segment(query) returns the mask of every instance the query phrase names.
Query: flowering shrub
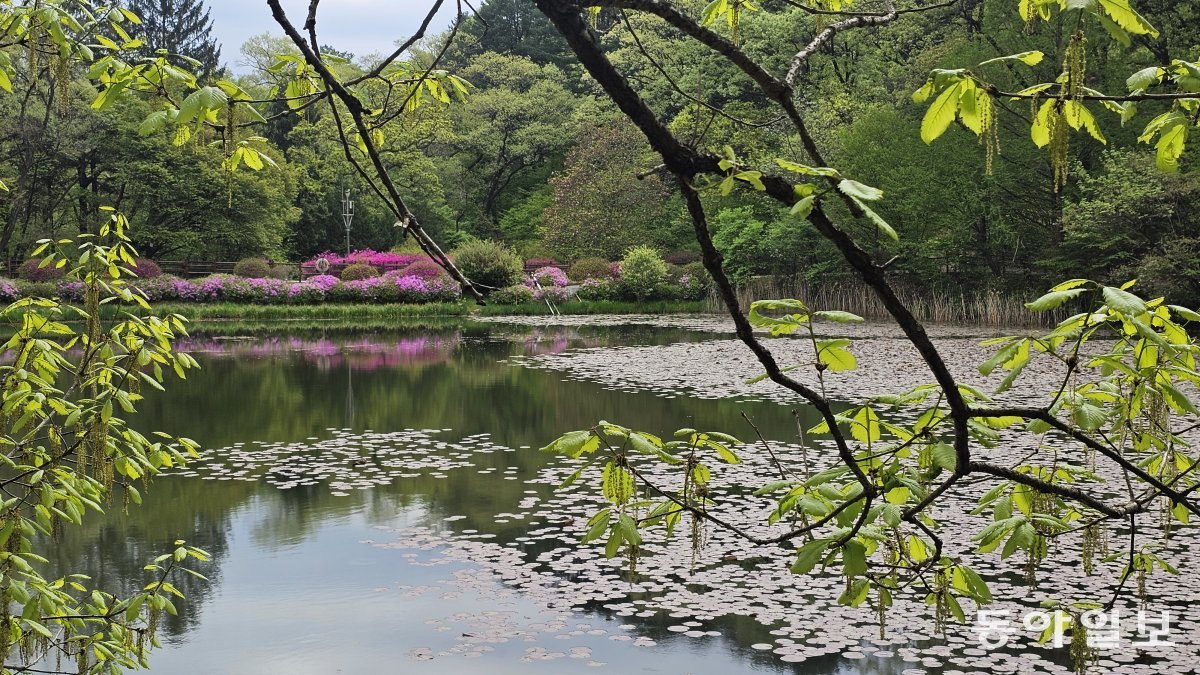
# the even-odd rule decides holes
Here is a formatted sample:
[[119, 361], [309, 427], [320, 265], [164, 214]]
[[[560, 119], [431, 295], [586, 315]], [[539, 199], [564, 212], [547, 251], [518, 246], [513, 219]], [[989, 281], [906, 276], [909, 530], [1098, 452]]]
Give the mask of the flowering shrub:
[[439, 265], [431, 259], [420, 259], [397, 272], [388, 274], [396, 274], [399, 276], [414, 276], [422, 279], [429, 280], [441, 278], [448, 278], [447, 272]]
[[340, 281], [337, 277], [330, 275], [319, 275], [308, 279], [306, 283], [312, 284], [318, 288], [324, 293], [328, 293], [332, 288], [338, 285]]
[[497, 305], [518, 305], [533, 302], [534, 298], [534, 293], [532, 289], [523, 285], [516, 285], [503, 288], [495, 291], [488, 297], [488, 301]]
[[571, 293], [566, 288], [554, 286], [538, 289], [533, 291], [533, 299], [539, 302], [548, 300], [554, 303], [566, 302], [570, 297]]
[[672, 299], [691, 301], [703, 300], [707, 295], [709, 291], [708, 276], [685, 272], [664, 288], [665, 295]]
[[325, 252], [317, 255], [303, 264], [307, 266], [314, 267], [319, 259], [325, 258], [331, 266], [346, 266], [358, 263], [366, 264], [379, 269], [400, 269], [425, 258], [423, 255], [375, 251], [371, 249], [355, 250], [348, 255], [342, 255], [332, 252]]
[[536, 289], [539, 285], [544, 288], [555, 287], [561, 288], [568, 286], [570, 282], [566, 275], [560, 268], [554, 267], [544, 267], [537, 270], [529, 277], [525, 279], [524, 284], [531, 288]]
[[41, 260], [36, 258], [27, 260], [18, 267], [17, 274], [20, 279], [35, 282], [53, 281], [64, 277], [66, 270], [53, 264], [48, 264], [45, 266], [40, 266]]
[[577, 298], [586, 301], [603, 301], [615, 299], [616, 294], [614, 282], [610, 279], [588, 278], [582, 282], [577, 292]]
[[8, 302], [11, 302], [21, 297], [18, 287], [11, 281], [7, 279], [0, 279], [0, 300]]
[[135, 263], [131, 268], [132, 272], [140, 279], [151, 279], [156, 278], [162, 275], [162, 271], [158, 264], [151, 260], [143, 258], [138, 258]]
[[[194, 280], [187, 280], [169, 275], [162, 275], [148, 279], [131, 279], [129, 287], [144, 294], [152, 301], [213, 302], [227, 301], [260, 304], [309, 304], [327, 301], [358, 302], [397, 302], [410, 303], [453, 302], [461, 297], [461, 286], [446, 278], [423, 279], [417, 275], [390, 274], [346, 282], [330, 275], [318, 275], [300, 283], [272, 278], [248, 278], [225, 274], [216, 274]], [[0, 301], [11, 301], [24, 297], [59, 297], [65, 300], [81, 301], [83, 293], [82, 281], [44, 282], [16, 281], [0, 278]]]
[[191, 301], [195, 299], [197, 294], [197, 289], [195, 285], [183, 279], [170, 275], [160, 275], [154, 277], [136, 280], [131, 284], [137, 289], [144, 293], [150, 301]]

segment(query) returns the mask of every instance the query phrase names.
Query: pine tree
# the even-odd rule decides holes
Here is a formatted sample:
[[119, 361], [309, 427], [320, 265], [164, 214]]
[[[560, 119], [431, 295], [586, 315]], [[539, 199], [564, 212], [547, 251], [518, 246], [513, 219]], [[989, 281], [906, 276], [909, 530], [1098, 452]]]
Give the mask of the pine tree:
[[201, 65], [195, 69], [200, 77], [206, 76], [219, 69], [221, 48], [211, 34], [212, 22], [209, 9], [202, 0], [129, 0], [127, 7], [141, 18], [140, 33], [146, 44], [142, 51], [144, 55], [154, 55], [157, 50], [165, 50], [172, 55], [184, 56], [198, 61]]

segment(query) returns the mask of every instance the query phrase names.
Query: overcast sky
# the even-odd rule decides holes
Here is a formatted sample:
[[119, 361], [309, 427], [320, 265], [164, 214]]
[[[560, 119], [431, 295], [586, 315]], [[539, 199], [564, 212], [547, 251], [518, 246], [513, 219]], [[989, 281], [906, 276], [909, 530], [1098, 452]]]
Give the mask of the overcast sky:
[[[318, 13], [318, 38], [322, 44], [359, 55], [391, 52], [396, 40], [406, 38], [415, 32], [432, 4], [432, 0], [322, 0]], [[213, 20], [213, 33], [222, 45], [222, 61], [236, 71], [242, 70], [239, 62], [241, 45], [250, 37], [266, 32], [282, 36], [282, 31], [273, 20], [266, 0], [206, 0]], [[303, 26], [309, 0], [283, 0], [282, 4], [296, 28]], [[438, 32], [447, 26], [455, 11], [455, 4], [448, 0], [426, 34]]]

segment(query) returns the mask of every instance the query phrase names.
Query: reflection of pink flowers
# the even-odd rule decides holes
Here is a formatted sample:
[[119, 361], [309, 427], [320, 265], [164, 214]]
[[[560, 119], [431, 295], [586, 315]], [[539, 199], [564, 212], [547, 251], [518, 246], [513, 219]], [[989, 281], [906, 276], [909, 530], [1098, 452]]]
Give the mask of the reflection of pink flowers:
[[392, 340], [361, 338], [350, 341], [335, 341], [325, 338], [315, 340], [299, 338], [267, 338], [250, 342], [207, 339], [192, 339], [179, 342], [179, 350], [190, 353], [203, 353], [209, 357], [222, 359], [271, 358], [293, 354], [323, 370], [339, 368], [348, 365], [352, 370], [365, 371], [417, 366], [448, 362], [460, 342], [460, 334], [456, 331], [447, 334], [407, 336]]

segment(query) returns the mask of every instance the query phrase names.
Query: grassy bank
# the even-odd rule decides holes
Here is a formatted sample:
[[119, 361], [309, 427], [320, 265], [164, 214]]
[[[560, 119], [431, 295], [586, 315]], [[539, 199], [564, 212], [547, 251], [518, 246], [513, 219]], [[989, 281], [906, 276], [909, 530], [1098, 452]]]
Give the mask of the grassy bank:
[[[153, 304], [153, 313], [160, 315], [170, 313], [181, 314], [196, 322], [215, 321], [284, 321], [307, 322], [318, 321], [349, 322], [357, 320], [370, 321], [379, 321], [429, 317], [452, 317], [465, 316], [470, 313], [471, 305], [467, 302], [419, 304], [349, 304], [331, 303], [311, 305], [264, 305], [233, 303], [163, 303]], [[117, 309], [107, 305], [104, 311], [116, 313]], [[135, 313], [143, 313], [135, 308]]]
[[[409, 304], [373, 304], [327, 303], [311, 305], [265, 305], [230, 303], [156, 303], [152, 310], [158, 315], [176, 313], [188, 317], [194, 329], [219, 328], [238, 331], [262, 330], [283, 327], [298, 329], [329, 327], [356, 328], [384, 328], [397, 325], [413, 326], [425, 322], [435, 325], [441, 320], [467, 318], [474, 316], [523, 316], [548, 315], [552, 312], [544, 303], [509, 306], [501, 305], [478, 306], [469, 300], [453, 303]], [[698, 313], [704, 311], [704, 303], [671, 301], [639, 303], [609, 301], [566, 302], [556, 307], [560, 313], [576, 315], [599, 314], [655, 314]], [[104, 315], [111, 317], [122, 311], [142, 312], [138, 307], [104, 305]]]
[[[617, 301], [576, 301], [558, 304], [554, 307], [560, 314], [569, 315], [614, 314], [669, 314], [702, 313], [706, 311], [704, 301], [653, 301], [641, 303]], [[519, 305], [488, 305], [475, 308], [475, 313], [481, 316], [523, 316], [550, 315], [552, 310], [543, 303], [530, 303]]]

